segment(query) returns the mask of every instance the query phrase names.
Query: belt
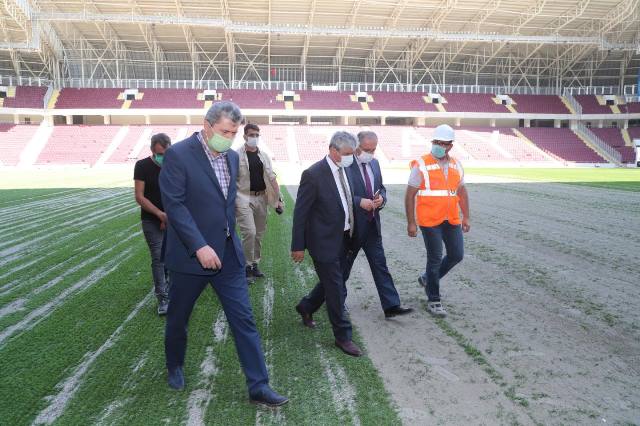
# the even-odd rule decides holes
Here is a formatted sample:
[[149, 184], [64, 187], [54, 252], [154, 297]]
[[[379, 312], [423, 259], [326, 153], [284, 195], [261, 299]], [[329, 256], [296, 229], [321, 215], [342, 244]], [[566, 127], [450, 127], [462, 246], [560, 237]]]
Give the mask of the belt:
[[265, 194], [266, 191], [264, 190], [260, 190], [262, 191], [249, 191], [249, 194], [253, 196], [259, 196]]

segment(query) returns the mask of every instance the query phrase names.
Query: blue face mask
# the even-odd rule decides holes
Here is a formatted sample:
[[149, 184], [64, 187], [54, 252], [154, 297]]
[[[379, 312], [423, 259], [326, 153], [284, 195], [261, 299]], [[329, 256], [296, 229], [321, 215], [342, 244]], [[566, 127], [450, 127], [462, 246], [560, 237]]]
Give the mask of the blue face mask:
[[445, 148], [441, 146], [436, 144], [432, 144], [432, 147], [431, 152], [434, 157], [439, 159], [443, 158], [446, 154], [446, 152]]

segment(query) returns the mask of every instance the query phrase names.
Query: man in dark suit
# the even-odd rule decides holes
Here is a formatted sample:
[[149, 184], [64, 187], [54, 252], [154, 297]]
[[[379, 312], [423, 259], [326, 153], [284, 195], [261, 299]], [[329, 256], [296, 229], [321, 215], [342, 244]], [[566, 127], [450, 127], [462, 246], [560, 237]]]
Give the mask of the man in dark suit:
[[296, 308], [306, 326], [315, 327], [311, 314], [319, 309], [326, 297], [327, 312], [333, 329], [336, 346], [349, 355], [354, 356], [361, 356], [362, 352], [352, 341], [352, 327], [344, 306], [345, 286], [343, 271], [352, 240], [354, 229], [353, 196], [349, 180], [345, 169], [351, 165], [356, 144], [355, 138], [347, 132], [336, 132], [331, 138], [328, 155], [307, 169], [302, 174], [294, 211], [291, 251], [294, 262], [302, 262], [306, 248], [314, 263], [319, 282], [311, 292], [300, 301]]
[[233, 334], [239, 359], [245, 375], [251, 401], [271, 406], [281, 405], [289, 401], [270, 388], [260, 337], [257, 331], [248, 295], [248, 285], [245, 274], [243, 250], [235, 230], [236, 223], [235, 214], [236, 184], [239, 164], [238, 154], [229, 149], [243, 119], [239, 108], [231, 102], [220, 102], [213, 105], [206, 114], [202, 130], [166, 150], [160, 178], [162, 200], [168, 219], [165, 252], [165, 264], [171, 274], [172, 281], [165, 333], [165, 351], [169, 386], [175, 389], [184, 389], [183, 368], [186, 350], [188, 321], [195, 302], [207, 284], [211, 284], [218, 296]]
[[384, 313], [386, 318], [407, 314], [414, 310], [410, 308], [401, 307], [400, 299], [392, 278], [387, 267], [381, 232], [380, 211], [386, 203], [386, 190], [383, 184], [380, 166], [374, 156], [378, 141], [377, 135], [371, 131], [363, 131], [358, 134], [358, 147], [355, 152], [355, 160], [348, 170], [352, 184], [355, 220], [354, 244], [348, 254], [343, 274], [345, 282], [348, 280], [352, 266], [360, 249], [363, 249], [368, 261]]

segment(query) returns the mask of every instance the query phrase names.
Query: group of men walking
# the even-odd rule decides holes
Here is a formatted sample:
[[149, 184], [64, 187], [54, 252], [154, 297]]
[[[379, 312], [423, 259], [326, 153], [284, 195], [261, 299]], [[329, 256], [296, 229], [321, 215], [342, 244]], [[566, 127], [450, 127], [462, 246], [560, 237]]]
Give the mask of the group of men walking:
[[[165, 351], [169, 387], [183, 389], [188, 320], [197, 299], [207, 284], [211, 284], [218, 296], [232, 332], [252, 402], [272, 406], [284, 405], [288, 400], [270, 387], [261, 344], [249, 300], [248, 284], [265, 275], [260, 269], [261, 242], [266, 230], [267, 211], [270, 206], [282, 214], [284, 205], [270, 159], [259, 146], [260, 130], [256, 124], [244, 125], [244, 144], [236, 151], [230, 149], [243, 120], [239, 107], [230, 102], [217, 102], [207, 111], [201, 131], [172, 146], [166, 134], [154, 135], [151, 141], [151, 156], [137, 163], [134, 174], [136, 199], [140, 206], [143, 231], [150, 250], [155, 291], [158, 301], [158, 315], [166, 314]], [[308, 250], [320, 282], [294, 307], [307, 328], [317, 327], [312, 315], [325, 303], [337, 347], [350, 356], [359, 356], [363, 353], [351, 339], [352, 327], [345, 305], [348, 279], [357, 254], [362, 250], [367, 258], [385, 317], [410, 314], [414, 309], [403, 306], [387, 266], [382, 240], [380, 212], [388, 201], [379, 163], [374, 157], [378, 142], [375, 132], [364, 131], [355, 136], [347, 132], [337, 132], [331, 137], [327, 156], [302, 172], [293, 217], [291, 256], [294, 262], [301, 262]], [[469, 206], [462, 165], [448, 155], [454, 140], [454, 131], [447, 125], [436, 128], [431, 152], [412, 162], [405, 198], [408, 236], [415, 237], [419, 225], [427, 251], [427, 266], [418, 280], [425, 288], [428, 298], [428, 312], [443, 317], [446, 311], [440, 300], [439, 281], [463, 256], [463, 233], [469, 230]], [[240, 230], [242, 242], [235, 231], [236, 224]], [[443, 243], [447, 252], [443, 258]]]

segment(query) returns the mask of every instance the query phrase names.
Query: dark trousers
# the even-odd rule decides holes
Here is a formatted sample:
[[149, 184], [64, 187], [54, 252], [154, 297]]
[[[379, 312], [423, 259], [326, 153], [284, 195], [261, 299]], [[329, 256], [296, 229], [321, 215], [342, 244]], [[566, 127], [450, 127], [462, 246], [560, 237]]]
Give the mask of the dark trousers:
[[244, 372], [249, 392], [254, 392], [268, 384], [268, 376], [260, 337], [255, 324], [248, 293], [248, 286], [244, 266], [238, 261], [232, 240], [228, 239], [226, 246], [221, 271], [213, 275], [199, 275], [185, 274], [171, 271], [170, 299], [166, 321], [165, 342], [166, 365], [168, 369], [184, 365], [187, 341], [187, 326], [194, 304], [207, 284], [211, 284], [220, 301], [233, 335], [240, 363]]
[[314, 260], [314, 264], [316, 272], [319, 278], [319, 282], [310, 293], [301, 300], [300, 304], [303, 310], [309, 313], [313, 313], [317, 311], [326, 300], [327, 310], [335, 338], [341, 341], [350, 341], [352, 338], [352, 328], [351, 323], [344, 306], [346, 292], [345, 287], [345, 281], [343, 277], [343, 272], [346, 266], [347, 257], [347, 253], [349, 249], [350, 239], [346, 233], [338, 260], [331, 262], [318, 262]]
[[154, 291], [159, 303], [168, 299], [168, 280], [167, 273], [162, 258], [162, 248], [164, 236], [164, 231], [160, 229], [160, 222], [142, 218], [141, 224], [144, 236], [150, 252], [151, 260], [151, 268], [154, 284]]
[[345, 283], [348, 279], [354, 262], [361, 247], [369, 264], [383, 310], [398, 306], [400, 305], [400, 299], [392, 278], [387, 267], [385, 254], [382, 242], [382, 237], [378, 234], [376, 222], [372, 220], [371, 222], [367, 222], [367, 231], [365, 239], [360, 246], [352, 247], [352, 250], [348, 252], [343, 273]]
[[[427, 285], [426, 291], [429, 301], [435, 302], [440, 301], [440, 279], [446, 275], [455, 265], [462, 261], [464, 252], [463, 245], [463, 234], [461, 225], [451, 225], [447, 220], [441, 224], [433, 227], [420, 227], [427, 252], [427, 257], [426, 270], [423, 277], [426, 281]], [[446, 254], [443, 258], [443, 242], [446, 249]]]

